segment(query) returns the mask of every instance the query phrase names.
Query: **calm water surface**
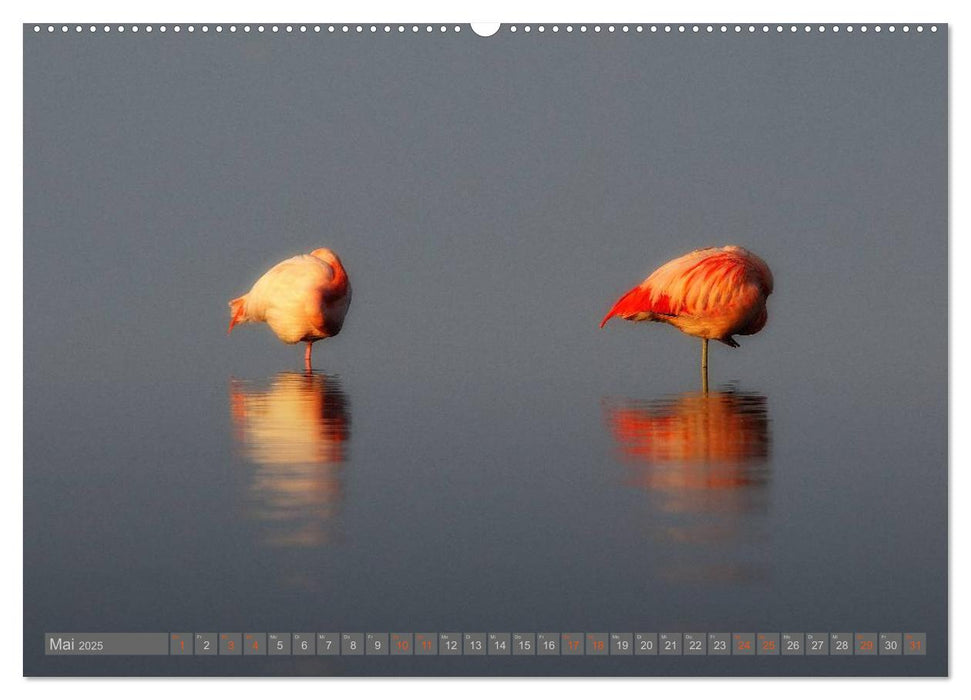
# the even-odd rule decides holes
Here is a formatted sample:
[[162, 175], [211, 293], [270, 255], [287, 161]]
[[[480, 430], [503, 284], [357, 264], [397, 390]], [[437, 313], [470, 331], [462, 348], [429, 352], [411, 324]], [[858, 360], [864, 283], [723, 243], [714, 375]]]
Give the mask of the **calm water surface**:
[[[355, 373], [287, 371], [256, 378], [227, 376], [119, 387], [84, 381], [65, 394], [33, 391], [28, 406], [28, 498], [27, 630], [338, 631], [750, 631], [926, 630], [934, 647], [945, 646], [941, 583], [926, 573], [942, 562], [938, 485], [916, 472], [929, 453], [914, 412], [891, 402], [864, 408], [850, 392], [833, 395], [824, 403], [729, 383], [708, 394], [655, 390], [645, 381], [634, 391], [600, 391], [584, 380], [517, 390], [498, 377], [480, 379], [471, 395], [423, 385], [419, 378], [375, 381]], [[179, 673], [536, 673], [537, 667], [509, 659], [481, 663], [350, 660], [257, 660], [104, 660], [102, 672]], [[562, 673], [729, 672], [734, 666], [713, 659], [705, 667], [654, 659], [643, 667], [613, 658], [594, 668], [556, 659], [549, 668]], [[754, 660], [749, 672], [805, 673], [803, 664]], [[866, 672], [917, 672], [928, 667], [908, 659], [893, 664], [877, 659]], [[859, 666], [831, 659], [827, 673], [860, 671]], [[89, 673], [92, 665], [67, 659], [62, 672]], [[929, 446], [943, 462], [943, 439]]]

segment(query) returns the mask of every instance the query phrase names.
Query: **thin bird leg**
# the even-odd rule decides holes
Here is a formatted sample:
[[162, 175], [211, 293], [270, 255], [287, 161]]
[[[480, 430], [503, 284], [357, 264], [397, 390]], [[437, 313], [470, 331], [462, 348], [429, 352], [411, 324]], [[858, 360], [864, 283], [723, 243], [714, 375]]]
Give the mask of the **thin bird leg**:
[[306, 343], [305, 358], [305, 368], [308, 372], [312, 370], [311, 356], [312, 352], [312, 345], [311, 341]]
[[701, 370], [702, 388], [703, 393], [707, 394], [709, 390], [708, 383], [708, 338], [702, 338]]

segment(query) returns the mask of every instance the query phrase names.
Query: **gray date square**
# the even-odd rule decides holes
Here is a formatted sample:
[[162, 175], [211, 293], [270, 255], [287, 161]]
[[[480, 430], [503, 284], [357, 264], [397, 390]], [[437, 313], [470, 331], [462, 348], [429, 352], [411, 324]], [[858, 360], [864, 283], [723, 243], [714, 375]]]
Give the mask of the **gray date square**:
[[195, 655], [216, 655], [218, 652], [218, 635], [215, 633], [196, 633], [194, 636], [194, 651]]
[[390, 655], [413, 655], [414, 651], [414, 642], [412, 633], [390, 633]]
[[487, 642], [485, 633], [465, 633], [463, 637], [464, 655], [486, 655], [487, 651]]
[[697, 633], [683, 633], [683, 654], [686, 656], [702, 656], [707, 654], [707, 634], [699, 632]]
[[542, 632], [537, 634], [537, 654], [547, 656], [560, 655], [560, 637], [559, 633], [547, 632]]
[[879, 638], [879, 655], [901, 655], [903, 651], [902, 633], [880, 633]]
[[732, 633], [732, 655], [755, 655], [755, 633]]
[[193, 654], [193, 639], [191, 633], [170, 633], [170, 655], [177, 656], [187, 656]]
[[904, 655], [926, 655], [926, 633], [904, 633]]
[[438, 655], [438, 637], [437, 633], [415, 633], [414, 650], [414, 655]]
[[829, 633], [806, 633], [805, 642], [805, 653], [807, 656], [814, 655], [829, 655]]
[[290, 633], [268, 633], [267, 638], [267, 651], [268, 655], [291, 655], [291, 637]]
[[721, 633], [708, 633], [708, 655], [716, 656], [725, 655], [731, 655], [732, 651], [732, 634], [725, 632]]
[[242, 655], [242, 633], [219, 633], [219, 655]]
[[536, 655], [536, 643], [535, 634], [531, 633], [512, 633], [512, 655], [522, 655], [527, 656]]
[[805, 635], [802, 633], [781, 633], [781, 646], [780, 651], [782, 655], [805, 655]]
[[[317, 652], [314, 633], [293, 633], [291, 636], [291, 651], [293, 655], [315, 655]], [[330, 639], [334, 650], [328, 653], [338, 654], [339, 650], [339, 642], [337, 633], [322, 633]]]
[[458, 655], [463, 655], [461, 633], [446, 633], [439, 633], [439, 655], [447, 656]]
[[584, 644], [583, 633], [574, 632], [572, 633], [563, 633], [561, 636], [561, 655], [584, 655]]
[[[340, 633], [334, 632], [320, 632], [316, 634], [316, 655], [335, 656], [341, 654], [341, 637]], [[294, 653], [310, 653], [308, 652], [301, 652], [302, 641], [298, 641], [299, 634], [294, 634]], [[361, 646], [359, 643], [355, 648], [360, 651]], [[310, 648], [313, 649], [313, 642], [310, 642]]]
[[658, 655], [658, 637], [657, 633], [650, 633], [643, 632], [634, 634], [634, 651], [635, 655]]
[[780, 655], [780, 637], [779, 633], [757, 633], [757, 655]]
[[[341, 633], [340, 638], [340, 651], [341, 655], [347, 656], [364, 655], [364, 633]], [[319, 644], [318, 642], [318, 654], [320, 653]]]
[[633, 655], [634, 642], [633, 641], [633, 633], [610, 633], [610, 654], [623, 656], [626, 655]]
[[853, 633], [845, 632], [830, 633], [830, 655], [853, 655]]
[[510, 633], [488, 633], [488, 655], [511, 655], [511, 646]]
[[658, 637], [659, 655], [682, 655], [682, 633], [659, 633]]
[[585, 636], [586, 641], [585, 650], [586, 655], [593, 656], [605, 656], [609, 654], [608, 645], [608, 633], [587, 633]]
[[878, 652], [877, 647], [878, 638], [876, 633], [856, 633], [855, 638], [855, 655], [877, 655]]
[[365, 640], [366, 640], [365, 649], [366, 655], [389, 655], [389, 650], [388, 633], [366, 633]]
[[266, 633], [244, 633], [244, 655], [266, 655]]

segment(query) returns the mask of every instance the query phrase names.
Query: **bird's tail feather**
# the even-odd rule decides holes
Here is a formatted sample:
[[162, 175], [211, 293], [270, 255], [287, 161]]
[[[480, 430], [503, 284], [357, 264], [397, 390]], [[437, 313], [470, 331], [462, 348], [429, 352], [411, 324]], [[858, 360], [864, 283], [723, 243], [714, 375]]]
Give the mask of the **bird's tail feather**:
[[639, 286], [630, 290], [618, 299], [618, 300], [602, 320], [599, 327], [602, 329], [611, 318], [616, 316], [627, 317], [643, 311], [650, 311], [650, 291]]
[[229, 302], [231, 318], [228, 329], [227, 334], [231, 333], [234, 326], [241, 321], [245, 312], [245, 295], [234, 299]]

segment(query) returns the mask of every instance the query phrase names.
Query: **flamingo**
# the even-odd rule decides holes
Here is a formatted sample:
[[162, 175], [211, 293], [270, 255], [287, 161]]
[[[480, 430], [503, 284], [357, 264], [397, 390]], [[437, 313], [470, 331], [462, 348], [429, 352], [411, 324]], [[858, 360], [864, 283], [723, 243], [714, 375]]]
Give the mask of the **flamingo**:
[[229, 302], [231, 318], [227, 333], [231, 333], [236, 324], [251, 322], [266, 322], [281, 341], [288, 344], [306, 342], [305, 369], [311, 371], [312, 344], [316, 341], [335, 336], [340, 332], [351, 300], [351, 288], [348, 276], [338, 256], [328, 248], [319, 248], [306, 255], [298, 255], [278, 263], [258, 280], [248, 293]]
[[649, 321], [668, 323], [688, 335], [702, 338], [701, 370], [703, 391], [708, 392], [708, 341], [713, 338], [733, 348], [740, 346], [732, 336], [756, 334], [765, 326], [767, 319], [766, 300], [773, 290], [773, 277], [766, 263], [756, 255], [738, 246], [700, 248], [668, 262], [656, 270], [642, 282], [622, 296], [601, 321], [601, 329], [614, 315], [634, 322]]

